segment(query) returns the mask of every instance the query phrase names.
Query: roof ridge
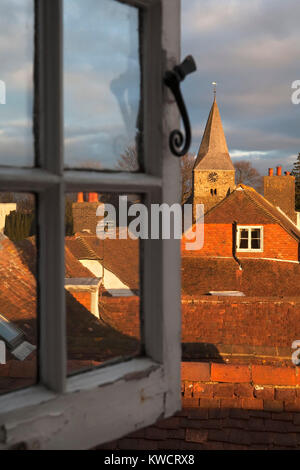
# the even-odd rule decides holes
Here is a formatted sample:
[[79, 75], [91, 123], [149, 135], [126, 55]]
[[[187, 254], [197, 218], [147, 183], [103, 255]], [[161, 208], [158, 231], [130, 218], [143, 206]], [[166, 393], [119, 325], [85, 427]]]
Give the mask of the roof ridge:
[[210, 213], [215, 209], [218, 207], [219, 207], [228, 200], [228, 198], [234, 194], [236, 192], [237, 188], [236, 187], [220, 201], [212, 207], [205, 213], [203, 214], [206, 216]]
[[88, 252], [91, 257], [98, 260], [102, 260], [101, 259], [91, 247], [79, 234], [76, 238], [83, 246]]
[[[263, 196], [257, 192], [254, 188], [251, 188], [251, 192], [255, 194], [255, 198], [256, 197], [261, 200], [255, 201], [251, 196], [249, 189], [245, 189], [246, 197], [250, 198], [253, 202], [258, 204], [262, 210], [270, 216], [274, 220], [285, 230], [291, 233], [295, 237], [299, 240], [300, 238], [300, 231], [295, 224], [291, 221], [289, 219], [283, 211], [279, 211], [277, 207], [275, 206]], [[293, 226], [292, 228], [288, 228], [280, 218], [276, 216], [276, 212], [281, 216], [282, 216], [286, 219], [285, 223]], [[266, 209], [262, 204], [267, 204], [275, 213], [274, 215]]]

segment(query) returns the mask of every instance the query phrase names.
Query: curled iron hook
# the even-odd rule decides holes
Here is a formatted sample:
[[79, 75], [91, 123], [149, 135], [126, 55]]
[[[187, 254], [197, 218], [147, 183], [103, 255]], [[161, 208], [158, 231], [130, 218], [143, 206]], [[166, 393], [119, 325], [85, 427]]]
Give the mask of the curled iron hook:
[[180, 82], [184, 80], [185, 76], [195, 71], [196, 69], [196, 64], [192, 56], [188, 55], [182, 63], [174, 67], [172, 71], [168, 71], [165, 73], [164, 80], [165, 85], [172, 91], [181, 114], [185, 131], [185, 135], [178, 129], [172, 131], [169, 138], [170, 149], [175, 156], [180, 157], [184, 156], [188, 152], [191, 142], [191, 130], [189, 118], [180, 87]]

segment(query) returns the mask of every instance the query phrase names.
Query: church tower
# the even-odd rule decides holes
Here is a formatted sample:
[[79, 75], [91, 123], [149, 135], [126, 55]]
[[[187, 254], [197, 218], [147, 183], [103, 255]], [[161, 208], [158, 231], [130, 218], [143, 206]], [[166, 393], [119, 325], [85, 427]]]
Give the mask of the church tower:
[[196, 204], [204, 204], [204, 211], [205, 213], [228, 195], [235, 188], [235, 170], [230, 157], [218, 107], [215, 96], [210, 112], [194, 167], [193, 172], [193, 207]]

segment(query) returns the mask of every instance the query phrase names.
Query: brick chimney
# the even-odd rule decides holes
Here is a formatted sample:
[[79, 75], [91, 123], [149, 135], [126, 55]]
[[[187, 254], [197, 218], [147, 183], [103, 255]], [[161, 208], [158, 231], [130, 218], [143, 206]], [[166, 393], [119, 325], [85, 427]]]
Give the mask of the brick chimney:
[[274, 175], [273, 168], [269, 168], [268, 176], [264, 176], [264, 197], [271, 203], [275, 206], [280, 208], [294, 223], [297, 223], [297, 215], [295, 211], [295, 178], [289, 174], [291, 172], [285, 172], [285, 175], [282, 175], [282, 167], [277, 165], [276, 170], [276, 175]]
[[72, 204], [73, 222], [73, 228], [75, 233], [77, 232], [86, 231], [96, 236], [96, 228], [98, 221], [96, 214], [97, 208], [101, 204], [98, 199], [98, 192], [91, 192], [87, 193], [79, 192], [77, 195], [77, 202]]

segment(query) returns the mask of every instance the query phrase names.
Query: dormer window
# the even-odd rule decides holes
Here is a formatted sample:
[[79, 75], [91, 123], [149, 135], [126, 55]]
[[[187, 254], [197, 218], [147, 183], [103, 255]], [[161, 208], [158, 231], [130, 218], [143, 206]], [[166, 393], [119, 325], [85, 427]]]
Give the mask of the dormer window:
[[244, 252], [263, 252], [263, 226], [237, 226], [237, 251]]

